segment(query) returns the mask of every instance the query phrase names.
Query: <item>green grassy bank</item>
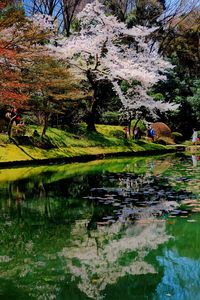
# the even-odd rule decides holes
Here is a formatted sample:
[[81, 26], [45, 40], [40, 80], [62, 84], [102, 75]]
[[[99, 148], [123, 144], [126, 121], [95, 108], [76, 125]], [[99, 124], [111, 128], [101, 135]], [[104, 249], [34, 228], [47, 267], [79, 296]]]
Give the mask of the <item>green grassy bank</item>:
[[[47, 130], [47, 134], [44, 140], [39, 137], [34, 137], [34, 143], [26, 143], [20, 142], [17, 138], [10, 141], [7, 135], [3, 134], [0, 135], [0, 163], [25, 161], [29, 161], [51, 159], [56, 159], [92, 156], [107, 155], [121, 153], [127, 154], [134, 153], [154, 153], [166, 150], [165, 146], [149, 142], [144, 139], [136, 142], [131, 138], [127, 140], [124, 137], [123, 126], [96, 125], [97, 132], [88, 133], [85, 125], [83, 125], [73, 132], [69, 130], [67, 131], [60, 130], [56, 128], [50, 128]], [[33, 133], [36, 129], [40, 135], [42, 128], [34, 126], [29, 126], [27, 129], [26, 136], [22, 137], [22, 141], [27, 139], [33, 141]]]

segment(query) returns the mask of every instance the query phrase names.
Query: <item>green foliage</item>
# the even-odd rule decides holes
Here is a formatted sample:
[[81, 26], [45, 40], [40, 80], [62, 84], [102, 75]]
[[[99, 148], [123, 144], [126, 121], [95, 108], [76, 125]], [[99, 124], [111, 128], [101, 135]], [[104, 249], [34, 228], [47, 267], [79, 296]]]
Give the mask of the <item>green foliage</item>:
[[123, 80], [122, 81], [120, 85], [122, 92], [126, 93], [130, 87], [130, 85], [127, 81]]
[[200, 69], [199, 54], [198, 56], [199, 50], [199, 35], [200, 29], [198, 25], [199, 24], [200, 16], [199, 10], [194, 9], [184, 15], [184, 13], [181, 17], [175, 16], [173, 22], [169, 23], [169, 28], [167, 31], [167, 35], [162, 45], [163, 49], [164, 47], [165, 54], [176, 59], [176, 63], [178, 66], [183, 77], [196, 78], [200, 75]]
[[[140, 121], [137, 123], [137, 125], [140, 129], [142, 133], [145, 133], [146, 131], [146, 126], [142, 120], [138, 120]], [[137, 121], [137, 120], [132, 120], [131, 122], [131, 126], [133, 129], [135, 125]]]
[[145, 0], [143, 1], [137, 1], [136, 13], [136, 17], [137, 23], [138, 24], [145, 26], [151, 27], [153, 26], [157, 26], [161, 25], [161, 21], [159, 19], [162, 13], [164, 8], [163, 3], [160, 2], [162, 1], [149, 0]]
[[184, 139], [188, 139], [191, 135], [192, 129], [196, 124], [195, 116], [192, 111], [192, 104], [188, 101], [188, 97], [193, 96], [192, 87], [194, 85], [194, 81], [190, 78], [186, 77], [182, 74], [182, 68], [179, 64], [171, 73], [167, 75], [167, 81], [161, 81], [156, 85], [152, 88], [151, 95], [162, 94], [165, 101], [170, 102], [174, 102], [179, 104], [179, 108], [178, 111], [170, 113], [166, 121], [162, 116], [162, 121], [168, 124], [170, 128], [174, 131], [180, 132], [184, 137]]
[[128, 28], [132, 28], [133, 26], [137, 24], [136, 12], [134, 11], [132, 12], [128, 15], [126, 19], [126, 23]]
[[120, 113], [118, 112], [106, 111], [108, 112], [104, 112], [101, 116], [100, 119], [100, 123], [107, 125], [119, 125], [120, 123], [119, 118], [120, 120]]
[[189, 103], [191, 104], [193, 114], [196, 118], [200, 126], [200, 80], [198, 80], [194, 82], [194, 85], [192, 89], [193, 93], [193, 96], [187, 98]]
[[177, 143], [181, 143], [179, 142], [183, 141], [183, 135], [179, 132], [172, 132], [172, 136], [176, 144]]
[[150, 95], [155, 99], [153, 100], [164, 101], [165, 99], [165, 98], [163, 94], [161, 93], [150, 93]]
[[79, 32], [80, 30], [80, 21], [76, 18], [72, 23], [70, 28], [71, 30], [71, 32]]

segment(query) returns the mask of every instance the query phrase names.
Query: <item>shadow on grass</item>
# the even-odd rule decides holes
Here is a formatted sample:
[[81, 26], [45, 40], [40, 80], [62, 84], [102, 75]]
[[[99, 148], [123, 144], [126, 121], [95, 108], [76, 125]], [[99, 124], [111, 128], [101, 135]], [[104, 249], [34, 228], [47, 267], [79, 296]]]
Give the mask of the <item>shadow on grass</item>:
[[33, 160], [34, 160], [36, 159], [29, 154], [20, 146], [19, 145], [15, 140], [14, 138], [10, 138], [11, 141], [24, 153]]
[[107, 147], [112, 146], [123, 146], [123, 145], [128, 143], [128, 141], [126, 139], [122, 138], [121, 139], [111, 136], [108, 137], [102, 134], [103, 133], [95, 132], [88, 132], [86, 136], [87, 140], [89, 140], [93, 142], [98, 146], [103, 146]]

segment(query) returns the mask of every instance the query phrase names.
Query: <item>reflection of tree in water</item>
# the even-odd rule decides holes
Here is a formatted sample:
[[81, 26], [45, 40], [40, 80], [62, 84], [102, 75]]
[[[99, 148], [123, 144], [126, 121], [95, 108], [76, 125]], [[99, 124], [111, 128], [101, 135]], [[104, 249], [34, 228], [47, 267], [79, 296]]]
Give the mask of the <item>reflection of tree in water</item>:
[[[165, 243], [170, 237], [166, 235], [165, 226], [165, 222], [157, 222], [155, 221], [145, 225], [137, 224], [129, 226], [125, 226], [120, 223], [116, 223], [109, 227], [103, 226], [98, 226], [88, 237], [87, 225], [90, 220], [85, 218], [84, 220], [76, 221], [73, 226], [64, 226], [46, 227], [42, 224], [25, 222], [20, 224], [20, 227], [13, 223], [9, 225], [4, 224], [0, 224], [5, 232], [1, 231], [1, 238], [0, 272], [2, 277], [7, 279], [8, 282], [15, 282], [17, 277], [17, 286], [20, 291], [25, 288], [28, 295], [26, 299], [32, 298], [40, 300], [49, 299], [57, 299], [58, 295], [61, 291], [63, 286], [67, 285], [70, 279], [74, 280], [77, 279], [77, 287], [80, 291], [93, 299], [100, 299], [107, 286], [117, 284], [119, 278], [123, 278], [128, 275], [155, 274], [156, 272], [153, 266], [145, 261], [145, 257], [152, 251], [157, 249], [158, 245]], [[69, 291], [67, 291], [65, 297], [60, 299], [68, 299]], [[77, 214], [76, 219], [81, 219]]]
[[[161, 281], [160, 275], [155, 275], [155, 267], [146, 261], [147, 255], [154, 252], [160, 245], [166, 242], [169, 238], [165, 230], [165, 222], [153, 219], [154, 213], [162, 210], [165, 202], [165, 210], [170, 209], [166, 205], [192, 196], [190, 192], [175, 189], [168, 177], [164, 178], [158, 175], [160, 169], [169, 165], [151, 163], [149, 170], [137, 173], [125, 172], [108, 172], [104, 171], [77, 175], [52, 182], [50, 172], [39, 176], [13, 182], [4, 187], [0, 187], [1, 204], [1, 254], [0, 259], [4, 260], [4, 264], [0, 264], [2, 276], [13, 281], [17, 278], [18, 286], [21, 290], [25, 287], [29, 294], [35, 299], [56, 299], [62, 288], [67, 285], [68, 274], [77, 282], [79, 290], [84, 293], [81, 297], [90, 297], [94, 299], [99, 299], [105, 295], [110, 286], [119, 290], [118, 282], [124, 280], [125, 290], [127, 282], [126, 278], [145, 278], [147, 282], [151, 273], [156, 279], [154, 286]], [[75, 298], [78, 294], [76, 290], [72, 293]], [[63, 298], [67, 300], [69, 290]], [[101, 226], [106, 223], [110, 223], [110, 226]], [[141, 216], [149, 220], [140, 220]], [[144, 283], [138, 284], [138, 290]], [[82, 199], [88, 195], [88, 199]], [[133, 224], [132, 216], [135, 216]]]
[[71, 236], [73, 243], [70, 248], [66, 247], [60, 252], [60, 256], [66, 258], [66, 262], [72, 276], [79, 279], [78, 287], [82, 291], [89, 297], [93, 299], [99, 299], [103, 298], [103, 292], [108, 285], [116, 284], [119, 279], [129, 275], [155, 274], [156, 272], [153, 266], [146, 262], [145, 261], [145, 257], [153, 250], [157, 249], [158, 245], [165, 243], [170, 237], [166, 235], [165, 228], [165, 221], [161, 222], [155, 221], [145, 225], [137, 224], [129, 226], [124, 226], [120, 223], [115, 223], [108, 227], [102, 226], [98, 227], [88, 239], [88, 237], [86, 229], [87, 225], [77, 221], [75, 226], [72, 231]]
[[71, 218], [76, 215], [75, 210], [79, 210], [79, 214], [84, 206], [86, 211], [88, 206], [93, 206], [92, 202], [80, 201], [80, 197], [88, 194], [94, 183], [96, 184], [102, 185], [102, 176], [98, 174], [86, 175], [88, 174], [63, 179], [55, 182], [48, 182], [48, 178], [49, 174], [45, 172], [46, 177], [41, 176], [33, 177], [12, 182], [10, 182], [0, 190], [1, 199], [2, 197], [1, 207], [3, 207], [7, 214], [9, 214], [13, 216], [17, 214], [19, 219], [20, 218], [28, 216], [37, 219], [41, 219], [45, 217], [47, 221], [56, 223], [59, 222], [70, 222]]
[[[102, 171], [89, 174], [82, 174], [78, 176], [69, 177], [55, 182], [47, 181], [51, 179], [51, 173], [46, 172], [41, 176], [21, 180], [9, 183], [9, 196], [8, 194], [9, 204], [7, 200], [5, 206], [7, 210], [12, 208], [12, 215], [15, 211], [17, 206], [19, 218], [27, 214], [32, 212], [40, 218], [45, 217], [47, 221], [58, 222], [62, 223], [70, 220], [73, 209], [79, 210], [79, 206], [84, 207], [91, 206], [93, 212], [90, 223], [88, 225], [88, 230], [96, 228], [96, 222], [113, 222], [120, 218], [122, 221], [126, 221], [129, 217], [133, 219], [146, 218], [161, 214], [175, 209], [178, 202], [190, 196], [191, 199], [191, 193], [182, 191], [178, 191], [171, 186], [168, 178], [163, 178], [160, 176], [154, 176], [150, 171], [140, 175], [132, 173], [115, 173]], [[80, 201], [82, 197], [86, 198]], [[91, 196], [87, 196], [90, 192]]]
[[[47, 222], [60, 223], [68, 223], [79, 214], [83, 213], [83, 211], [88, 209], [88, 204], [81, 202], [79, 198], [73, 197], [75, 189], [77, 194], [81, 193], [84, 187], [88, 185], [86, 180], [78, 185], [78, 179], [62, 181], [54, 183], [43, 183], [43, 178], [39, 176], [36, 178], [32, 178], [10, 182], [4, 187], [0, 188], [1, 202], [0, 206], [1, 208], [1, 217], [8, 215], [13, 218], [16, 216], [20, 219], [29, 218], [33, 220], [46, 220]], [[77, 211], [74, 210], [77, 206]]]
[[[166, 174], [170, 184], [173, 188], [181, 190], [181, 189], [193, 194], [193, 196], [199, 199], [200, 181], [200, 163], [199, 165], [197, 160], [197, 165], [194, 166], [192, 162], [191, 161], [191, 157], [184, 156], [180, 156], [179, 160], [176, 166], [174, 166], [167, 171]], [[195, 161], [197, 158], [199, 157], [195, 157]]]
[[[159, 176], [155, 176], [148, 173], [143, 175], [137, 175], [129, 173], [107, 173], [107, 185], [104, 184], [101, 188], [97, 187], [91, 189], [91, 195], [86, 197], [86, 198], [92, 201], [96, 207], [102, 206], [107, 207], [107, 211], [110, 215], [102, 217], [101, 215], [94, 221], [108, 221], [110, 222], [119, 219], [123, 222], [130, 218], [132, 219], [147, 218], [171, 212], [175, 213], [175, 209], [180, 201], [189, 197], [193, 197], [192, 193], [184, 190], [177, 190], [170, 185], [168, 178], [163, 178]], [[176, 210], [176, 214], [188, 214], [185, 212]]]

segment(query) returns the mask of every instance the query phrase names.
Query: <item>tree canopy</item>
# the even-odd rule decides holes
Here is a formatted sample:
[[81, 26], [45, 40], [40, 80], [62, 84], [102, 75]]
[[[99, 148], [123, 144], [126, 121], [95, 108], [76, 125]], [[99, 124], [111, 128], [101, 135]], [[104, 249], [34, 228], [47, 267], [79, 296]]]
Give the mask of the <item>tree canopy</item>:
[[[166, 1], [126, 0], [99, 1], [73, 0], [42, 1], [32, 0], [28, 2], [14, 1], [0, 1], [0, 82], [1, 86], [0, 95], [0, 106], [21, 108], [25, 110], [30, 110], [34, 115], [43, 115], [44, 135], [47, 124], [55, 113], [62, 115], [68, 118], [67, 114], [76, 115], [76, 121], [86, 120], [89, 129], [95, 130], [95, 122], [101, 119], [100, 115], [106, 112], [116, 112], [116, 107], [121, 109], [119, 113], [129, 118], [141, 116], [145, 119], [164, 118], [164, 112], [173, 111], [168, 120], [176, 129], [180, 130], [185, 126], [191, 126], [183, 117], [183, 111], [186, 106], [191, 108], [188, 112], [194, 119], [196, 128], [200, 122], [197, 111], [198, 101], [199, 68], [200, 64], [199, 55], [199, 6], [196, 0], [189, 3], [175, 1], [173, 5]], [[174, 118], [178, 119], [178, 124], [174, 123]], [[105, 105], [105, 96], [109, 103]]]

